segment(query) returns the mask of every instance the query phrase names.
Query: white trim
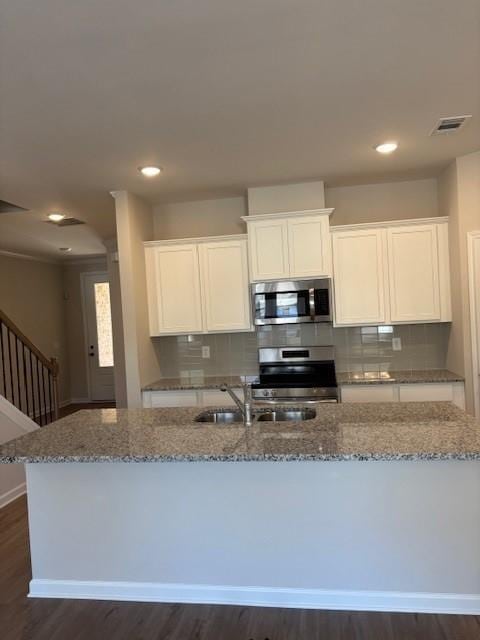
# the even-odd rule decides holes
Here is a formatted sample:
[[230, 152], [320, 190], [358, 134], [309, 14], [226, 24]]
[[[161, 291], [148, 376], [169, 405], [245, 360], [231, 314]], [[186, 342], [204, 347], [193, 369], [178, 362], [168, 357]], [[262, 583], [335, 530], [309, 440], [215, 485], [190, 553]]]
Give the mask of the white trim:
[[12, 258], [20, 259], [45, 263], [50, 264], [61, 265], [64, 263], [60, 259], [56, 259], [45, 257], [37, 256], [9, 251], [7, 250], [0, 250], [0, 255]]
[[26, 483], [24, 482], [19, 485], [1, 495], [0, 496], [0, 509], [6, 506], [22, 495], [26, 493]]
[[[63, 406], [68, 406], [72, 404], [82, 404], [93, 403], [94, 401], [87, 397], [82, 397], [84, 398], [72, 398]], [[105, 401], [100, 401], [103, 402]]]
[[315, 216], [323, 214], [330, 216], [333, 212], [335, 208], [324, 208], [320, 209], [314, 209], [282, 212], [274, 213], [256, 214], [241, 216], [241, 219], [247, 223], [253, 221], [259, 220], [278, 219], [291, 217], [298, 216]]
[[335, 225], [330, 227], [331, 232], [337, 232], [353, 230], [366, 229], [384, 228], [402, 226], [422, 225], [429, 224], [447, 224], [449, 219], [448, 216], [438, 216], [440, 217], [435, 217], [412, 219], [404, 219], [380, 222], [363, 223], [343, 225]]
[[234, 235], [211, 236], [176, 239], [162, 240], [144, 241], [143, 243], [144, 247], [155, 246], [165, 246], [181, 244], [192, 244], [212, 242], [218, 242], [234, 240], [246, 240], [248, 236], [245, 234], [232, 234]]
[[27, 415], [21, 411], [4, 397], [0, 394], [0, 413], [6, 416], [16, 424], [21, 429], [25, 432], [28, 433], [38, 429], [38, 425]]
[[474, 615], [480, 614], [480, 594], [411, 593], [407, 592], [372, 591], [351, 591], [262, 587], [239, 587], [229, 586], [150, 583], [33, 579], [30, 583], [29, 597], [83, 599], [150, 602], [255, 606], [291, 608], [401, 612], [469, 614]]
[[477, 289], [480, 284], [480, 276], [475, 274], [475, 245], [480, 242], [480, 231], [472, 231], [467, 234], [468, 267], [469, 279], [470, 322], [472, 351], [472, 366], [474, 405], [475, 416], [480, 419], [480, 345], [478, 342], [478, 336], [480, 333], [480, 328], [477, 320], [480, 314], [480, 297]]

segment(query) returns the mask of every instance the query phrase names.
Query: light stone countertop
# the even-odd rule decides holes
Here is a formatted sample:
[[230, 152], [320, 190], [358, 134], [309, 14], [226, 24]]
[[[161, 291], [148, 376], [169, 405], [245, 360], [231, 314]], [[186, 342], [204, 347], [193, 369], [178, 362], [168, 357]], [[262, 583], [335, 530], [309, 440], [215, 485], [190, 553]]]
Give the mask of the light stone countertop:
[[[337, 372], [337, 381], [339, 385], [374, 384], [394, 384], [463, 382], [465, 378], [450, 371], [442, 369], [433, 369], [431, 370], [417, 370], [356, 373], [350, 372]], [[144, 387], [142, 391], [164, 391], [187, 390], [218, 389], [225, 383], [234, 388], [241, 387], [246, 378], [248, 382], [256, 382], [259, 378], [253, 375], [243, 376], [203, 376], [196, 374], [179, 377], [163, 378]]]
[[186, 390], [219, 389], [224, 383], [234, 388], [243, 386], [245, 380], [252, 382], [258, 379], [258, 376], [223, 376], [219, 375], [215, 376], [205, 376], [191, 373], [193, 374], [179, 377], [162, 378], [144, 387], [141, 391], [151, 391]]
[[480, 423], [449, 402], [424, 403], [386, 403], [322, 405], [317, 407], [317, 417], [311, 421], [274, 423], [254, 422], [253, 427], [245, 428], [243, 424], [219, 425], [193, 422], [201, 408], [190, 408], [121, 410], [111, 409], [83, 410], [23, 436], [0, 447], [0, 463], [78, 462], [264, 461], [395, 460], [480, 460]]
[[413, 370], [395, 371], [373, 372], [337, 372], [337, 381], [339, 385], [372, 384], [398, 384], [421, 383], [441, 383], [464, 382], [464, 377], [445, 369], [432, 369], [428, 370]]

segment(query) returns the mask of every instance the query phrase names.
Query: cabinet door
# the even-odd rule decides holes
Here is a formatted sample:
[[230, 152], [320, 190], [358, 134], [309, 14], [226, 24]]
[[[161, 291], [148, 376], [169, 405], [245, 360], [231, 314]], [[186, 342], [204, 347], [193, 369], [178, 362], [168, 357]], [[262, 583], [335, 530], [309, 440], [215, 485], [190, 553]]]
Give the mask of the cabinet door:
[[386, 321], [384, 292], [385, 286], [385, 274], [383, 262], [383, 244], [384, 232], [379, 229], [337, 232], [333, 233], [333, 250], [335, 305], [335, 321], [336, 325], [379, 324]]
[[439, 263], [437, 225], [433, 224], [417, 226], [403, 226], [387, 229], [391, 322], [419, 322], [441, 320], [439, 273]]
[[197, 248], [195, 244], [150, 247], [146, 248], [147, 281], [149, 304], [150, 330], [151, 335], [176, 334], [199, 332], [203, 331], [201, 305], [199, 265]]
[[299, 217], [288, 218], [288, 240], [290, 277], [315, 277], [331, 275], [331, 260], [329, 226], [328, 216], [324, 215]]
[[251, 328], [250, 315], [248, 270], [247, 257], [247, 245], [246, 240], [227, 240], [227, 241], [207, 243], [200, 245], [201, 269], [201, 279], [204, 303], [205, 323], [205, 330], [213, 332], [247, 330]]
[[273, 279], [278, 279], [289, 277], [287, 223], [286, 219], [271, 219], [263, 221], [253, 221], [248, 224], [248, 233], [250, 254], [251, 278], [254, 281], [259, 281]]

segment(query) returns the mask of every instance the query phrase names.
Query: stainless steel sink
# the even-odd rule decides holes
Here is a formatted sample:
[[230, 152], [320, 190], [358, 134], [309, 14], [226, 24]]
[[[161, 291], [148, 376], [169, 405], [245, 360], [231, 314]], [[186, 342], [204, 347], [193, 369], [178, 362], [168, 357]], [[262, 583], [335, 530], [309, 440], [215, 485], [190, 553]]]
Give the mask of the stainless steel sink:
[[[253, 416], [253, 421], [264, 422], [304, 421], [316, 418], [316, 410], [312, 408], [288, 408], [286, 409], [275, 409], [269, 410], [261, 409], [257, 409]], [[237, 410], [226, 410], [207, 410], [196, 416], [195, 422], [204, 423], [229, 424], [240, 423], [244, 422], [243, 413]]]
[[316, 416], [316, 410], [311, 408], [300, 408], [298, 409], [283, 409], [273, 410], [260, 414], [257, 418], [258, 422], [272, 422], [295, 421], [302, 421], [314, 419]]
[[196, 415], [195, 422], [224, 424], [243, 423], [244, 420], [243, 415], [240, 411], [230, 410], [208, 410]]

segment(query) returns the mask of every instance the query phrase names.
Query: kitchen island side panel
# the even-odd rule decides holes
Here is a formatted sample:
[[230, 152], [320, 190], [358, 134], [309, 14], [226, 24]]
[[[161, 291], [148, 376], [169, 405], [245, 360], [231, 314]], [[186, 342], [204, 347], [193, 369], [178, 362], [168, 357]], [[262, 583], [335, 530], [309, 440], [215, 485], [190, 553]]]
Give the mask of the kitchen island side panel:
[[480, 463], [473, 461], [297, 462], [89, 463], [27, 464], [28, 497], [33, 581], [70, 581], [139, 583], [299, 589], [418, 592], [480, 595]]

